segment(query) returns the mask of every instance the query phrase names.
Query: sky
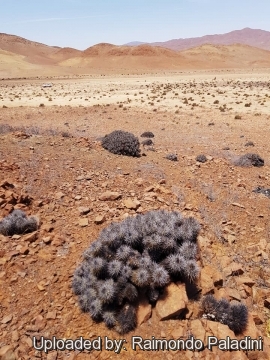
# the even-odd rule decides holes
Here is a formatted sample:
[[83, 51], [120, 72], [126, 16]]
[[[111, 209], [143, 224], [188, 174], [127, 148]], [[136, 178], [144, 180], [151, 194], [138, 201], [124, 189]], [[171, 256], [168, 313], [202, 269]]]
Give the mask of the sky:
[[40, 42], [51, 46], [72, 47], [83, 50], [98, 43], [104, 42], [119, 45], [134, 41], [153, 42], [182, 38], [197, 37], [205, 35], [220, 34], [249, 27], [255, 29], [260, 29], [270, 31], [270, 0], [52, 0], [0, 0], [0, 32], [20, 36], [30, 40]]

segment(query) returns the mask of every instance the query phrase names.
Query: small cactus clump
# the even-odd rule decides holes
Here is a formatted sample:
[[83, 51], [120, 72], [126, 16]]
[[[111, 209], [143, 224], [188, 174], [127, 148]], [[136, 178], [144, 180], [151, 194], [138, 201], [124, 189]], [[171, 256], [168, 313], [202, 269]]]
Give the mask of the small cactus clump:
[[199, 276], [199, 269], [196, 260], [198, 250], [197, 245], [197, 236], [200, 230], [200, 224], [193, 218], [183, 218], [179, 212], [170, 212], [162, 210], [148, 212], [144, 215], [138, 215], [130, 217], [119, 223], [113, 223], [101, 231], [99, 236], [84, 253], [84, 261], [75, 271], [72, 284], [73, 291], [79, 298], [79, 305], [82, 311], [89, 312], [93, 320], [98, 321], [102, 319], [109, 328], [113, 328], [120, 333], [126, 333], [136, 328], [136, 303], [140, 291], [144, 292], [151, 303], [155, 303], [163, 289], [172, 281], [181, 281], [194, 283]]
[[145, 139], [147, 140], [144, 140], [140, 143], [144, 146], [150, 146], [154, 144], [152, 140], [150, 139]]
[[247, 308], [244, 304], [240, 303], [234, 303], [232, 304], [228, 301], [226, 299], [216, 300], [213, 295], [205, 295], [202, 301], [202, 307], [203, 317], [213, 321], [217, 321], [223, 324], [228, 326], [236, 334], [240, 334], [246, 329], [248, 321], [248, 312]]
[[166, 159], [170, 160], [171, 161], [178, 161], [178, 158], [176, 154], [168, 154], [167, 156], [166, 154]]
[[253, 166], [256, 167], [260, 167], [264, 166], [264, 160], [257, 154], [252, 153], [248, 153], [239, 157], [235, 162], [235, 165], [238, 166], [245, 167], [249, 167]]
[[152, 132], [148, 131], [147, 131], [143, 133], [142, 132], [141, 137], [152, 138], [154, 137], [154, 134]]
[[101, 144], [103, 148], [114, 154], [138, 157], [140, 156], [140, 144], [138, 138], [136, 137], [131, 133], [120, 130], [116, 130], [111, 133], [105, 136], [102, 140]]
[[16, 234], [22, 234], [32, 232], [37, 230], [38, 228], [39, 223], [38, 219], [34, 216], [28, 218], [24, 211], [20, 210], [14, 210], [13, 212], [4, 218], [0, 221], [0, 234], [2, 234], [6, 236], [12, 236]]
[[207, 160], [206, 156], [202, 154], [201, 154], [197, 156], [196, 159], [197, 162], [205, 163]]

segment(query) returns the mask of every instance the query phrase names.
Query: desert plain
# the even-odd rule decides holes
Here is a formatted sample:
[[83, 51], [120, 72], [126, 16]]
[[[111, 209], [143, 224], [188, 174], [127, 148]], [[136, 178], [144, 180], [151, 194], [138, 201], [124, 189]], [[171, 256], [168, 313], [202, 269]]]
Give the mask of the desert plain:
[[[41, 223], [37, 232], [11, 236], [0, 235], [0, 353], [3, 359], [109, 359], [113, 358], [134, 359], [219, 359], [270, 359], [270, 254], [269, 193], [254, 192], [256, 188], [270, 189], [270, 66], [249, 66], [228, 62], [220, 52], [230, 50], [219, 47], [204, 47], [199, 50], [189, 50], [189, 56], [203, 57], [202, 52], [219, 53], [202, 67], [200, 62], [173, 65], [170, 57], [157, 61], [156, 54], [151, 68], [151, 57], [145, 53], [134, 60], [122, 60], [121, 67], [113, 65], [113, 57], [107, 62], [100, 56], [91, 69], [90, 60], [66, 59], [58, 74], [55, 64], [37, 65], [39, 70], [23, 68], [21, 60], [19, 69], [6, 63], [0, 76], [0, 212], [1, 219], [15, 209], [22, 209], [29, 215], [37, 215]], [[103, 322], [95, 323], [88, 314], [82, 313], [71, 288], [73, 273], [82, 260], [82, 254], [97, 237], [101, 230], [113, 222], [119, 222], [127, 217], [159, 209], [181, 212], [185, 217], [192, 216], [200, 222], [198, 264], [201, 268], [196, 290], [187, 288], [185, 295], [180, 283], [176, 296], [188, 297], [184, 310], [175, 318], [169, 314], [177, 310], [178, 303], [173, 292], [170, 301], [160, 299], [170, 318], [161, 322], [157, 309], [142, 298], [138, 305], [137, 329], [123, 336], [108, 330]], [[174, 339], [187, 339], [192, 336], [203, 341], [210, 335], [220, 338], [235, 337], [234, 333], [225, 325], [200, 317], [200, 299], [211, 292], [217, 298], [244, 303], [249, 311], [248, 325], [244, 333], [236, 337], [250, 336], [253, 340], [262, 337], [264, 344], [264, 351], [240, 351], [204, 350], [200, 352], [184, 351], [165, 351], [145, 352], [131, 349], [131, 337]], [[119, 354], [108, 351], [52, 351], [47, 354], [33, 349], [32, 336], [65, 339], [108, 337], [112, 339], [126, 339], [126, 349]], [[153, 144], [148, 146], [141, 145], [141, 156], [136, 158], [109, 153], [101, 145], [101, 138], [116, 129], [131, 132], [142, 141], [141, 134], [146, 131], [154, 132]], [[264, 167], [243, 167], [234, 165], [238, 157], [248, 153], [257, 153], [264, 159]], [[88, 60], [77, 72], [66, 67]], [[165, 157], [169, 154], [175, 154], [178, 161], [170, 161]], [[202, 153], [207, 161], [203, 163], [195, 159]], [[114, 62], [119, 64], [121, 55], [116, 53]], [[6, 54], [4, 60], [11, 57], [15, 62], [15, 55]], [[115, 201], [110, 194], [117, 192], [119, 196]], [[224, 58], [225, 66], [220, 62]]]

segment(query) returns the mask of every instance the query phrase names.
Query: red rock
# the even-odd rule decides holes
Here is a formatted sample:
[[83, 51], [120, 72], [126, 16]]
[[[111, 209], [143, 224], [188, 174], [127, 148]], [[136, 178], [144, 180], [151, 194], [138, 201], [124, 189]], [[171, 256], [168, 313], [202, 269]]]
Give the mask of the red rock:
[[236, 280], [238, 285], [242, 285], [243, 284], [248, 286], [251, 287], [255, 284], [255, 281], [253, 280], [249, 277], [245, 276], [246, 277], [238, 277]]
[[6, 324], [10, 322], [11, 320], [12, 322], [13, 315], [11, 314], [6, 316], [1, 320], [1, 321], [2, 324]]
[[190, 321], [190, 325], [189, 323], [191, 334], [195, 337], [193, 338], [198, 339], [201, 340], [205, 345], [206, 337], [206, 331], [204, 327], [199, 319], [194, 320]]
[[253, 339], [255, 339], [259, 336], [261, 335], [259, 330], [257, 328], [254, 321], [253, 317], [251, 313], [249, 313], [248, 316], [248, 322], [247, 327], [243, 333], [242, 335], [241, 333], [241, 338], [243, 338], [245, 336], [249, 336]]
[[57, 351], [51, 351], [53, 352], [49, 352], [46, 359], [49, 360], [56, 360], [58, 356], [58, 355]]
[[89, 223], [87, 218], [82, 218], [80, 219], [79, 220], [79, 226], [84, 227], [88, 226]]
[[226, 292], [228, 297], [232, 299], [240, 301], [241, 299], [241, 297], [237, 289], [233, 288], [234, 289], [230, 288], [226, 288]]
[[137, 321], [138, 325], [140, 325], [144, 323], [151, 317], [152, 311], [152, 307], [149, 303], [146, 297], [145, 297], [140, 300], [137, 312]]
[[16, 358], [15, 354], [13, 350], [13, 347], [11, 345], [7, 345], [0, 348], [0, 360], [16, 360]]
[[120, 198], [121, 198], [121, 194], [117, 192], [116, 192], [107, 191], [103, 193], [99, 196], [99, 200], [104, 201], [109, 201], [107, 200], [111, 201], [116, 200]]
[[137, 186], [142, 186], [144, 184], [144, 180], [142, 178], [138, 178], [135, 180], [135, 184], [139, 185]]
[[251, 312], [251, 314], [253, 318], [254, 322], [256, 325], [260, 325], [264, 323], [264, 319], [262, 315], [255, 312]]
[[46, 325], [46, 322], [42, 315], [38, 315], [35, 319], [35, 323], [34, 321], [36, 328], [37, 326], [37, 330], [39, 331], [44, 329]]
[[211, 275], [212, 275], [208, 268], [206, 267], [202, 269], [201, 268], [200, 279], [200, 283], [202, 290], [202, 295], [204, 295], [214, 290], [214, 283]]
[[59, 200], [65, 196], [65, 194], [61, 192], [57, 192], [55, 195], [55, 198]]
[[182, 320], [172, 332], [171, 330], [171, 334], [173, 339], [177, 339], [185, 337], [187, 333], [187, 320]]
[[21, 240], [32, 243], [36, 240], [37, 240], [38, 236], [38, 232], [36, 231], [28, 235], [22, 237], [24, 238]]
[[234, 262], [225, 268], [224, 269], [224, 273], [226, 277], [231, 276], [238, 276], [243, 274], [244, 273], [243, 266], [241, 264], [235, 263]]
[[96, 217], [94, 221], [95, 224], [100, 224], [104, 223], [104, 222], [106, 219], [105, 215], [100, 215]]
[[27, 245], [23, 246], [20, 250], [20, 254], [25, 255], [27, 255], [29, 253], [29, 249]]
[[155, 187], [152, 185], [151, 185], [144, 190], [146, 192], [152, 192], [153, 191]]
[[264, 306], [269, 309], [270, 309], [270, 298], [266, 298], [264, 301]]
[[13, 342], [17, 342], [19, 339], [19, 332], [17, 330], [13, 330], [15, 331], [12, 331], [11, 336]]
[[52, 320], [56, 319], [56, 311], [54, 310], [49, 312], [48, 312], [46, 316], [47, 321], [48, 320]]
[[49, 235], [48, 237], [46, 237], [42, 238], [43, 242], [46, 244], [47, 244], [51, 243], [52, 239]]
[[185, 284], [178, 285], [171, 283], [165, 290], [161, 297], [157, 300], [156, 309], [157, 315], [160, 320], [164, 320], [172, 318], [178, 315], [186, 309], [186, 305], [188, 301], [187, 295], [186, 293]]
[[123, 202], [125, 207], [129, 209], [137, 210], [140, 205], [141, 205], [139, 201], [136, 199], [133, 200], [129, 198], [127, 200], [126, 198]]
[[79, 207], [78, 210], [81, 215], [85, 215], [89, 213], [90, 212], [90, 208], [89, 207], [81, 206], [83, 207]]

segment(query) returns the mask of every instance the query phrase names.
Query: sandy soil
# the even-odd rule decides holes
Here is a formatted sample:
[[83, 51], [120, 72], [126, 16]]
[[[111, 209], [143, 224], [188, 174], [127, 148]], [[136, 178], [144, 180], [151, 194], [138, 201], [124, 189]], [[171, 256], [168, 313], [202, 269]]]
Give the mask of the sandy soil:
[[[51, 78], [0, 81], [0, 184], [6, 180], [15, 187], [3, 184], [0, 193], [0, 216], [5, 217], [17, 201], [5, 203], [6, 190], [15, 194], [27, 194], [33, 198], [31, 204], [19, 205], [29, 214], [39, 215], [41, 226], [34, 239], [28, 240], [27, 235], [11, 238], [0, 235], [1, 248], [0, 253], [0, 349], [10, 344], [15, 359], [108, 359], [112, 358], [135, 359], [153, 358], [158, 359], [232, 359], [232, 353], [205, 350], [200, 353], [163, 351], [154, 352], [132, 351], [130, 344], [131, 336], [137, 335], [146, 338], [188, 338], [197, 318], [201, 321], [202, 327], [208, 328], [199, 316], [199, 301], [190, 299], [186, 319], [159, 321], [154, 308], [150, 319], [125, 337], [128, 343], [120, 355], [107, 352], [76, 353], [67, 351], [52, 352], [46, 355], [32, 349], [32, 335], [74, 339], [80, 336], [90, 339], [107, 336], [116, 339], [124, 338], [102, 324], [97, 324], [79, 310], [76, 297], [71, 291], [71, 281], [74, 270], [81, 261], [81, 254], [97, 237], [101, 229], [136, 212], [125, 207], [122, 200], [129, 198], [141, 202], [137, 212], [142, 213], [154, 209], [176, 210], [198, 219], [202, 226], [200, 234], [200, 258], [198, 262], [203, 270], [209, 266], [221, 275], [223, 283], [210, 289], [218, 298], [237, 299], [247, 305], [250, 315], [248, 328], [243, 336], [264, 337], [264, 352], [234, 352], [235, 359], [269, 359], [270, 303], [269, 260], [270, 252], [269, 197], [252, 192], [257, 187], [270, 188], [270, 154], [269, 133], [270, 111], [270, 72], [266, 70], [245, 72], [235, 71], [148, 74], [132, 76], [120, 75], [101, 76], [97, 75], [59, 79]], [[116, 129], [130, 131], [139, 137], [145, 130], [155, 133], [153, 148], [142, 148], [143, 157], [133, 158], [110, 154], [100, 146], [100, 137]], [[246, 153], [257, 153], [265, 160], [264, 166], [247, 168], [234, 166], [234, 160]], [[117, 191], [123, 196], [120, 200], [101, 202], [98, 196], [106, 190]], [[198, 163], [195, 157], [201, 153], [207, 156], [207, 163]], [[208, 293], [204, 283], [199, 278], [198, 285], [201, 294]], [[170, 152], [178, 155], [178, 161], [174, 162], [165, 159]], [[90, 207], [88, 215], [79, 215], [80, 206]], [[97, 215], [105, 216], [105, 221], [97, 226], [95, 222]], [[234, 275], [228, 274], [228, 266], [236, 266], [238, 270]], [[150, 200], [146, 189], [152, 185], [154, 196]], [[88, 226], [80, 227], [81, 218], [88, 218]], [[52, 88], [42, 88], [43, 83], [52, 83]], [[245, 277], [252, 280], [242, 282]], [[198, 328], [195, 337], [199, 338]]]

